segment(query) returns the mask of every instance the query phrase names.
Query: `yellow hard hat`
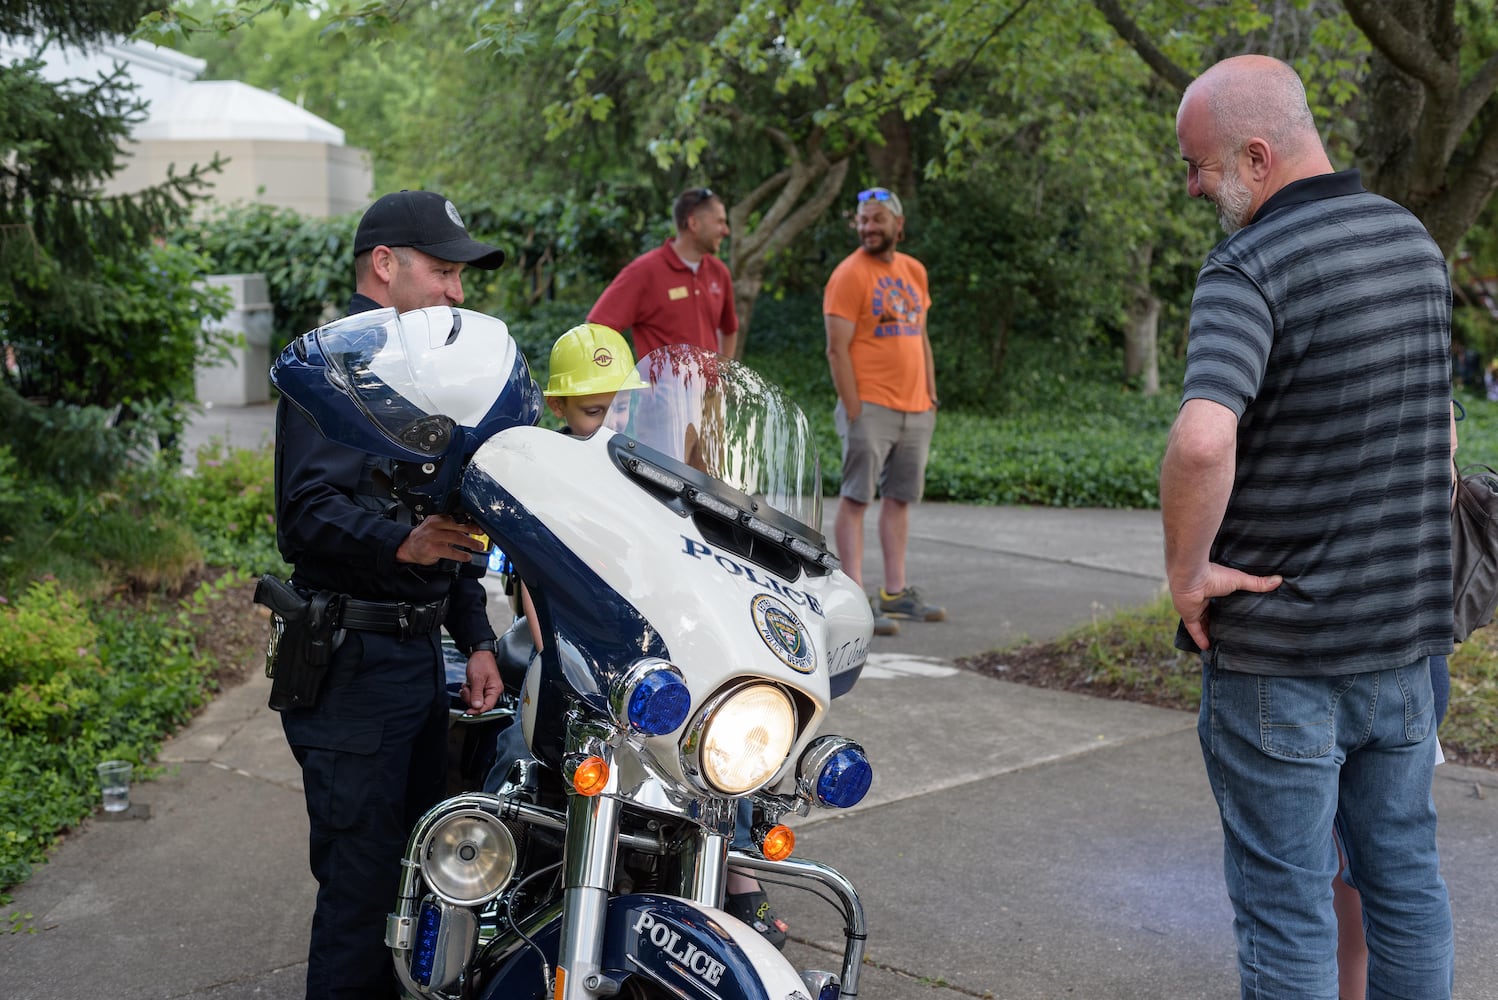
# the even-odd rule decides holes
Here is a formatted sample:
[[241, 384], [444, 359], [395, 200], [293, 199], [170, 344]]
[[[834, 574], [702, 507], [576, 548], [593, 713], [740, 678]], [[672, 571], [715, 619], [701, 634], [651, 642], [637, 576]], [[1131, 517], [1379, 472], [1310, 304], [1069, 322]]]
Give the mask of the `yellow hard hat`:
[[645, 387], [646, 383], [634, 372], [634, 360], [630, 347], [619, 332], [602, 324], [586, 323], [569, 330], [558, 338], [551, 351], [549, 376], [544, 396], [583, 396]]

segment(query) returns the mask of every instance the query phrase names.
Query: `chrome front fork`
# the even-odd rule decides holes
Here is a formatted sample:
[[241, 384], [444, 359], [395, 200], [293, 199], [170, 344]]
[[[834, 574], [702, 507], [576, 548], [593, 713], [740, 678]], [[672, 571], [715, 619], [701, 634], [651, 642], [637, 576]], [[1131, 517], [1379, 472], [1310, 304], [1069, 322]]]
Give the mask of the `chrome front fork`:
[[702, 812], [696, 816], [699, 825], [692, 836], [683, 838], [674, 845], [671, 867], [677, 874], [673, 884], [666, 891], [706, 906], [721, 908], [725, 900], [728, 858], [733, 830], [734, 803], [730, 800], [704, 800], [701, 806]]
[[[621, 810], [616, 769], [612, 768], [604, 790], [591, 798], [570, 792], [563, 862], [563, 914], [557, 965], [556, 1000], [583, 1000], [615, 994], [621, 985], [602, 970], [602, 954], [608, 914], [608, 902], [614, 886]], [[677, 893], [704, 905], [719, 907], [723, 905], [733, 823], [732, 802], [710, 805], [711, 814], [699, 817], [705, 826], [676, 846], [681, 880]]]
[[621, 804], [617, 797], [617, 772], [612, 767], [604, 791], [591, 797], [569, 792], [563, 871], [563, 914], [556, 974], [555, 1000], [578, 1000], [614, 994], [620, 985], [602, 973], [601, 963], [609, 896], [613, 885]]

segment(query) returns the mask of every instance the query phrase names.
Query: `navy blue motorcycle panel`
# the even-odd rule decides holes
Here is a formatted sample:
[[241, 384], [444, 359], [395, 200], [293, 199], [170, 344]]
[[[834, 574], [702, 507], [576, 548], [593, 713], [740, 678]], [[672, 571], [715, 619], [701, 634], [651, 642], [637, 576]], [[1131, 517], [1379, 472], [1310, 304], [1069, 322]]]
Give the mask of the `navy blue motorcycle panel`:
[[[677, 898], [650, 894], [638, 894], [610, 898], [602, 959], [603, 972], [616, 980], [639, 974], [683, 996], [715, 995], [723, 1000], [770, 1000], [751, 962], [725, 930], [701, 910]], [[543, 998], [540, 965], [533, 950], [523, 946], [497, 968], [482, 993], [483, 1000], [514, 1000], [526, 997]], [[560, 929], [559, 918], [532, 938], [552, 962], [556, 959]]]

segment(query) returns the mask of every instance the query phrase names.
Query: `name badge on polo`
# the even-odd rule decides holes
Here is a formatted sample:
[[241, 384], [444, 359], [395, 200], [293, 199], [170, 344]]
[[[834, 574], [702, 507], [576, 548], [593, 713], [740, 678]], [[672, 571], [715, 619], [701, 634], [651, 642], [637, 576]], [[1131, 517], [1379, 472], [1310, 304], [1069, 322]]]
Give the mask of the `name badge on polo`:
[[668, 298], [672, 301], [680, 300], [688, 297], [689, 291], [686, 286], [677, 286], [668, 289]]

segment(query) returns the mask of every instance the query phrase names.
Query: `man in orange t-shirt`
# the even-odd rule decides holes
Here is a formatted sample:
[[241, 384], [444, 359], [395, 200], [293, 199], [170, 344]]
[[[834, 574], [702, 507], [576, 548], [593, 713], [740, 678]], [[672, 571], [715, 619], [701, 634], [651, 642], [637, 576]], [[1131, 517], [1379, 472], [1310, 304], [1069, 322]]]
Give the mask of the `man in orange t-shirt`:
[[836, 420], [843, 447], [843, 474], [834, 535], [844, 571], [861, 585], [864, 517], [877, 489], [881, 500], [879, 528], [884, 565], [883, 587], [873, 601], [876, 634], [889, 635], [899, 631], [894, 618], [934, 621], [945, 619], [945, 609], [927, 604], [906, 578], [905, 562], [909, 525], [909, 505], [920, 500], [938, 400], [926, 321], [930, 303], [925, 266], [895, 248], [904, 235], [903, 207], [894, 192], [878, 187], [860, 192], [855, 220], [861, 246], [837, 266], [823, 291], [827, 352], [838, 399]]

